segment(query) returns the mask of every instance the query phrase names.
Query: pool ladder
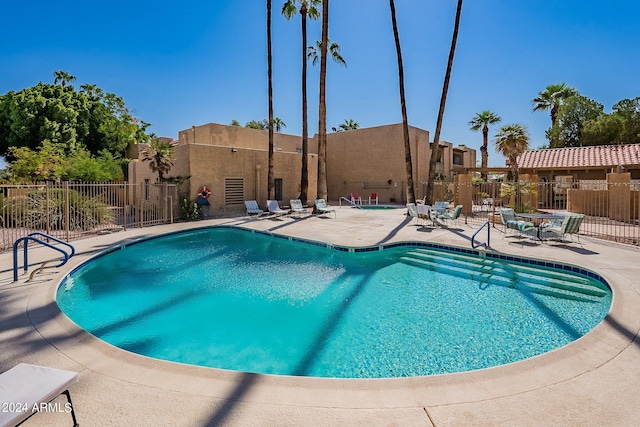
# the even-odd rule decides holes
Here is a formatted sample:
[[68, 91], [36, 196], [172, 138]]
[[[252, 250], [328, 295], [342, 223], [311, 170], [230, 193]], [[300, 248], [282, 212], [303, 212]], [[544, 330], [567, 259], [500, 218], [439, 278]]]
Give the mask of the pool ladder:
[[[490, 221], [487, 221], [481, 225], [472, 236], [471, 241], [471, 245], [473, 249], [483, 246], [486, 248], [490, 248], [490, 233], [491, 225]], [[485, 227], [487, 228], [487, 239], [486, 243], [477, 243], [475, 240], [476, 235]]]
[[[70, 244], [45, 233], [39, 232], [33, 232], [25, 236], [20, 238], [15, 241], [13, 247], [13, 274], [14, 282], [18, 281], [18, 247], [20, 243], [23, 243], [23, 267], [25, 274], [28, 270], [28, 253], [29, 241], [36, 242], [55, 250], [63, 254], [63, 258], [59, 264], [52, 266], [48, 266], [51, 260], [44, 262], [30, 274], [28, 281], [32, 279], [35, 274], [47, 268], [56, 268], [65, 264], [75, 253], [75, 248]], [[46, 239], [54, 241], [70, 248], [70, 252], [55, 246], [37, 237], [42, 237]]]
[[341, 208], [342, 204], [342, 200], [343, 200], [353, 207], [360, 209], [362, 209], [361, 206], [355, 203], [351, 200], [348, 198], [344, 196], [341, 196], [339, 200], [339, 205]]

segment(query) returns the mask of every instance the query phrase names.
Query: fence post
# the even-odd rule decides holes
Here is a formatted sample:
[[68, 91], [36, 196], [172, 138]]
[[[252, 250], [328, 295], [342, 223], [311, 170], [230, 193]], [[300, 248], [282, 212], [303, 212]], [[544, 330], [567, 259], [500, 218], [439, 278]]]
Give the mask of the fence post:
[[51, 235], [50, 226], [50, 220], [51, 222], [50, 215], [50, 187], [48, 181], [46, 184], [46, 191], [45, 195], [46, 199], [46, 233], [50, 235]]
[[70, 207], [69, 182], [65, 180], [65, 186], [64, 184], [65, 190], [65, 229], [66, 241], [70, 241]]
[[630, 221], [630, 182], [631, 174], [627, 172], [627, 173], [607, 173], [607, 179], [609, 198], [609, 218], [627, 223]]

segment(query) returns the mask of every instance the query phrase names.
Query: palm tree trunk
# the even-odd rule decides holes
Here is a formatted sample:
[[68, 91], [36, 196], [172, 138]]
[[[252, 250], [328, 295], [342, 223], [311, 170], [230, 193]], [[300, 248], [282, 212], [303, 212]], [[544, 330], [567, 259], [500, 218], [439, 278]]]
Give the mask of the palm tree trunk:
[[485, 124], [482, 131], [483, 135], [483, 144], [481, 148], [480, 148], [482, 160], [481, 167], [484, 169], [481, 174], [482, 179], [486, 182], [488, 178], [488, 174], [486, 170], [488, 166], [488, 132], [489, 130], [487, 125]]
[[402, 55], [401, 48], [397, 26], [395, 7], [394, 0], [390, 0], [390, 5], [393, 29], [397, 55], [399, 80], [400, 100], [403, 125], [403, 134], [405, 158], [406, 179], [407, 179], [406, 197], [407, 203], [415, 203], [415, 197], [413, 177], [410, 141], [404, 87], [404, 76]]
[[307, 12], [306, 5], [303, 3], [300, 10], [302, 25], [302, 160], [301, 183], [301, 192], [299, 198], [303, 204], [307, 204], [309, 182], [308, 181], [308, 123], [307, 100], [307, 59], [306, 55], [307, 43], [307, 32], [306, 28]]
[[318, 171], [317, 194], [317, 198], [327, 199], [327, 180], [326, 157], [327, 140], [326, 125], [326, 82], [327, 60], [328, 34], [328, 24], [329, 0], [323, 0], [322, 21], [322, 33], [320, 67], [319, 100], [318, 159]]
[[442, 124], [445, 108], [451, 71], [453, 64], [455, 50], [456, 46], [463, 0], [458, 1], [453, 34], [445, 77], [444, 81], [439, 110], [433, 142], [432, 151], [429, 166], [426, 200], [430, 204], [434, 203], [435, 171], [438, 156], [439, 146], [439, 141]]
[[271, 10], [272, 2], [271, 0], [267, 0], [267, 33], [268, 67], [268, 122], [268, 138], [269, 142], [268, 153], [268, 199], [275, 199], [275, 183], [273, 167], [274, 169], [274, 137], [273, 114], [273, 95], [272, 72], [272, 50], [271, 27], [271, 21], [272, 15]]

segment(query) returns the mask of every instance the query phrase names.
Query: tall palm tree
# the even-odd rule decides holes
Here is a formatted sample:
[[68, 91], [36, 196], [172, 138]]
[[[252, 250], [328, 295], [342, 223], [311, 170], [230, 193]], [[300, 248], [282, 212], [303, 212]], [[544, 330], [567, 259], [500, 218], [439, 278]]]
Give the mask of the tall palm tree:
[[308, 123], [307, 100], [307, 60], [306, 56], [307, 42], [307, 17], [315, 20], [320, 16], [320, 12], [318, 8], [321, 4], [321, 0], [288, 0], [283, 6], [282, 13], [288, 21], [296, 15], [296, 4], [300, 4], [299, 12], [301, 16], [302, 28], [301, 26], [302, 36], [302, 132], [302, 162], [301, 185], [301, 191], [299, 198], [303, 204], [307, 202], [308, 194]]
[[518, 167], [517, 160], [518, 156], [528, 149], [529, 143], [529, 138], [527, 130], [524, 125], [515, 123], [503, 126], [496, 133], [494, 143], [495, 141], [496, 150], [504, 155], [508, 160], [511, 170], [513, 182], [518, 182]]
[[319, 95], [319, 105], [318, 148], [318, 167], [317, 190], [317, 198], [327, 199], [327, 182], [326, 159], [327, 138], [326, 125], [326, 85], [327, 63], [327, 48], [329, 43], [328, 28], [329, 0], [322, 0], [322, 30], [320, 64]]
[[272, 62], [272, 39], [271, 35], [272, 5], [272, 0], [267, 0], [267, 29], [268, 73], [268, 199], [275, 199], [274, 157], [274, 144], [273, 101]]
[[403, 126], [403, 135], [405, 158], [405, 165], [407, 184], [407, 203], [415, 203], [415, 195], [413, 178], [411, 154], [410, 140], [404, 88], [404, 75], [402, 54], [398, 30], [397, 26], [395, 6], [394, 0], [390, 0], [390, 5], [392, 24], [395, 42], [397, 56], [398, 68], [399, 84], [400, 102]]
[[76, 77], [71, 75], [67, 72], [60, 70], [58, 70], [54, 72], [54, 84], [58, 84], [59, 82], [63, 87], [67, 84], [65, 83], [71, 82], [76, 80]]
[[158, 181], [161, 182], [164, 180], [164, 174], [168, 173], [174, 163], [173, 150], [173, 146], [169, 143], [154, 139], [142, 152], [143, 157], [142, 160], [148, 162], [151, 170], [158, 173]]
[[[346, 67], [347, 64], [343, 57], [342, 57], [339, 44], [335, 42], [329, 42], [328, 55], [337, 63]], [[321, 50], [321, 46], [322, 42], [317, 40], [315, 46], [309, 46], [307, 49], [307, 59], [312, 60], [312, 65], [316, 65], [318, 61], [319, 55], [318, 55]]]
[[[489, 125], [497, 123], [501, 121], [501, 117], [494, 113], [488, 110], [486, 110], [480, 113], [476, 113], [475, 117], [468, 123], [472, 131], [477, 131], [482, 129], [483, 139], [483, 144], [480, 149], [482, 158], [481, 168], [486, 169], [488, 166], [488, 141]], [[482, 179], [486, 181], [488, 177], [486, 170], [482, 170], [481, 175]]]
[[533, 111], [544, 110], [550, 110], [551, 121], [553, 126], [555, 125], [558, 111], [560, 106], [565, 99], [571, 96], [577, 95], [578, 91], [574, 88], [568, 86], [564, 83], [550, 84], [544, 89], [546, 90], [540, 92], [537, 97], [532, 100], [533, 104], [534, 104]]
[[444, 81], [439, 110], [434, 136], [431, 156], [429, 165], [427, 186], [426, 193], [426, 201], [431, 205], [434, 201], [434, 196], [436, 165], [438, 157], [439, 147], [439, 141], [446, 102], [451, 71], [452, 69], [460, 22], [463, 0], [458, 0], [452, 39]]

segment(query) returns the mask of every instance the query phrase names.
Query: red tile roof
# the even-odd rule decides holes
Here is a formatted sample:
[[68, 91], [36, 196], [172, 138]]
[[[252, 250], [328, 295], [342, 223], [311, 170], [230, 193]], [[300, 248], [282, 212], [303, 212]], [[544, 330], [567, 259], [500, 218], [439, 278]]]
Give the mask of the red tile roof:
[[612, 145], [533, 150], [526, 151], [518, 157], [518, 167], [526, 169], [572, 168], [591, 167], [615, 167], [621, 165], [625, 166], [632, 165], [640, 165], [640, 144], [625, 144], [623, 145]]

